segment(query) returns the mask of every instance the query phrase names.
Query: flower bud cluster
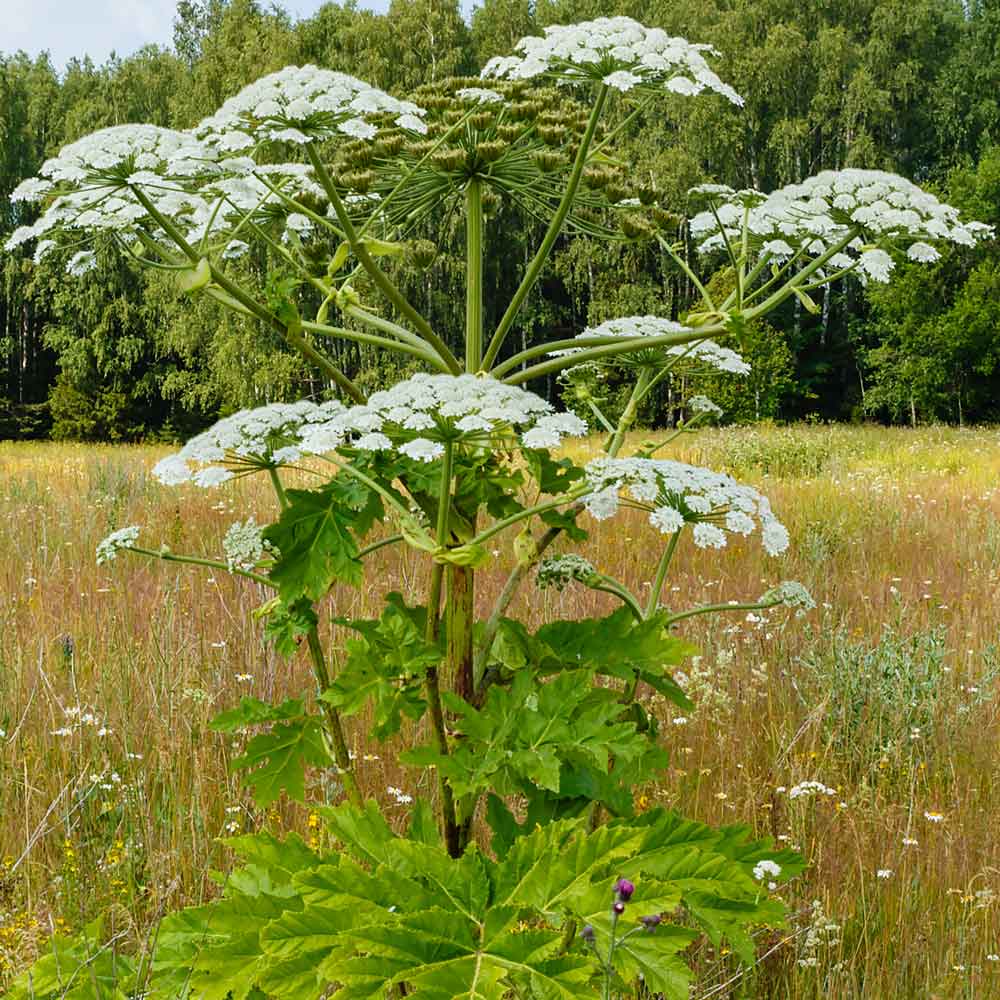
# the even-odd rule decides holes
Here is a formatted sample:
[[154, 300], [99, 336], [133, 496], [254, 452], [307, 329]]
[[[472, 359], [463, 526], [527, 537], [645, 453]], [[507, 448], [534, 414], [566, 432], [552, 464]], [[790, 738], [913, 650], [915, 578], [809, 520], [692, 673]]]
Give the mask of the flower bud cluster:
[[691, 522], [695, 544], [704, 548], [723, 548], [727, 543], [727, 534], [748, 535], [760, 528], [764, 550], [773, 556], [784, 552], [789, 542], [787, 530], [773, 515], [768, 499], [751, 487], [740, 484], [728, 475], [675, 461], [640, 458], [601, 458], [593, 459], [586, 467], [587, 482], [591, 491], [583, 500], [586, 509], [597, 519], [603, 520], [617, 513], [621, 504], [650, 512], [649, 522], [664, 534], [672, 534]]
[[223, 539], [223, 551], [230, 571], [237, 570], [251, 571], [258, 565], [266, 552], [274, 553], [274, 548], [263, 538], [262, 529], [256, 523], [255, 518], [251, 517], [244, 522], [234, 522], [227, 531]]
[[561, 592], [572, 582], [589, 583], [598, 576], [596, 569], [587, 559], [575, 554], [568, 554], [560, 556], [546, 558], [539, 565], [536, 578], [536, 582], [539, 589], [553, 588]]
[[711, 46], [694, 44], [656, 28], [649, 28], [628, 17], [602, 17], [594, 20], [566, 26], [555, 25], [546, 27], [544, 37], [532, 36], [521, 39], [514, 48], [522, 54], [491, 59], [482, 71], [483, 77], [508, 77], [512, 79], [529, 79], [549, 72], [566, 81], [577, 83], [597, 81], [623, 93], [638, 87], [653, 88], [685, 96], [694, 96], [706, 91], [718, 93], [740, 107], [744, 100], [708, 67], [704, 54], [715, 54]]
[[795, 609], [798, 617], [804, 616], [806, 612], [816, 608], [816, 603], [807, 588], [798, 581], [784, 581], [765, 592], [759, 599], [759, 603], [770, 603], [781, 604], [787, 607]]

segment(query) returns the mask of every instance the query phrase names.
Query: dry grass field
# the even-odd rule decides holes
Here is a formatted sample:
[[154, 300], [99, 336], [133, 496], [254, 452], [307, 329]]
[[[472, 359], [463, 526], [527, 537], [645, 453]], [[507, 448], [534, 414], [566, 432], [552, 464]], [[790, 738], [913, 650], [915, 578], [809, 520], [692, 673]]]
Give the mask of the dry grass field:
[[[681, 629], [703, 652], [684, 672], [698, 709], [686, 719], [662, 705], [662, 730], [673, 764], [641, 802], [672, 805], [703, 821], [748, 823], [802, 849], [811, 866], [785, 895], [795, 914], [790, 927], [760, 939], [760, 964], [747, 972], [705, 944], [694, 958], [701, 973], [696, 998], [987, 998], [1000, 996], [1000, 801], [997, 682], [1000, 660], [1000, 433], [988, 430], [802, 427], [715, 431], [683, 441], [675, 456], [728, 470], [762, 488], [791, 532], [792, 549], [778, 560], [764, 555], [755, 540], [717, 552], [681, 545], [666, 592], [671, 607], [752, 598], [784, 578], [803, 582], [819, 606], [802, 619], [787, 611], [691, 619]], [[235, 517], [271, 518], [269, 485], [260, 477], [214, 491], [162, 488], [148, 473], [162, 449], [0, 443], [0, 989], [56, 928], [76, 929], [109, 905], [125, 937], [140, 941], [159, 913], [216, 891], [210, 873], [229, 864], [220, 835], [261, 826], [324, 836], [310, 810], [288, 804], [264, 814], [254, 811], [228, 764], [239, 748], [206, 723], [248, 691], [267, 700], [309, 688], [307, 664], [276, 657], [251, 613], [266, 597], [253, 582], [124, 555], [97, 567], [93, 548], [113, 527], [144, 524], [142, 543], [218, 557], [223, 534]], [[597, 530], [583, 552], [601, 569], [642, 590], [661, 540], [640, 514]], [[409, 555], [394, 548], [373, 555], [366, 590], [337, 590], [328, 603], [329, 614], [365, 614], [390, 590], [415, 593], [423, 584]], [[431, 792], [429, 776], [397, 765], [392, 747], [369, 743], [362, 724], [350, 731], [365, 791], [393, 812], [391, 787]], [[526, 591], [511, 609], [531, 621], [610, 611], [611, 598], [585, 590]], [[509, 539], [500, 540], [496, 570], [483, 572], [482, 605], [492, 600], [513, 560]], [[827, 786], [813, 795], [788, 794], [804, 780]], [[332, 793], [318, 773], [311, 792], [317, 803]]]

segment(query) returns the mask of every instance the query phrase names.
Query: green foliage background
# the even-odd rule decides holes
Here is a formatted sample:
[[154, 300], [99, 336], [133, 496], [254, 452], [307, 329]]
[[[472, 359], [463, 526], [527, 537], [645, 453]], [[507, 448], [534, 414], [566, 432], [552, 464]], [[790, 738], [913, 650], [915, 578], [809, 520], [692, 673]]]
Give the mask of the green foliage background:
[[[254, 0], [179, 0], [172, 49], [150, 47], [98, 67], [86, 58], [61, 67], [16, 52], [0, 56], [0, 236], [26, 221], [26, 206], [9, 204], [7, 194], [62, 145], [98, 128], [132, 121], [188, 128], [247, 83], [286, 64], [310, 62], [348, 72], [402, 95], [430, 80], [477, 71], [487, 58], [548, 24], [622, 13], [719, 49], [721, 74], [748, 98], [742, 112], [713, 101], [677, 102], [630, 125], [627, 161], [634, 178], [669, 195], [680, 216], [688, 187], [705, 180], [770, 189], [825, 169], [855, 166], [894, 170], [930, 187], [975, 218], [1000, 223], [1000, 4], [995, 0], [642, 0], [482, 0], [466, 25], [456, 0], [393, 0], [387, 16], [329, 2], [310, 18], [295, 22], [279, 7]], [[69, 279], [58, 253], [36, 267], [19, 255], [0, 258], [0, 437], [44, 436], [113, 440], [183, 436], [235, 408], [319, 392], [314, 374], [273, 333], [226, 313], [208, 300], [183, 300], [161, 276], [131, 268], [109, 251], [83, 279]], [[795, 418], [980, 421], [1000, 419], [1000, 244], [974, 250], [949, 250], [937, 265], [908, 268], [885, 291], [849, 283], [828, 292], [816, 317], [789, 304], [746, 347], [761, 367], [760, 386], [710, 386], [734, 419]], [[580, 239], [565, 239], [522, 317], [519, 339], [569, 336], [589, 324], [631, 312], [676, 316], [691, 299], [685, 279], [655, 250]], [[452, 230], [425, 271], [401, 262], [398, 280], [443, 336], [457, 344], [461, 327], [462, 231]], [[510, 212], [491, 218], [486, 325], [509, 293], [510, 259], [525, 260], [538, 237], [534, 222]], [[338, 362], [369, 389], [399, 378], [398, 366], [370, 349], [344, 344]], [[676, 395], [665, 390], [643, 418], [667, 424], [676, 416]], [[262, 275], [275, 263], [260, 257], [244, 263]], [[531, 387], [552, 397], [559, 387], [549, 381]]]

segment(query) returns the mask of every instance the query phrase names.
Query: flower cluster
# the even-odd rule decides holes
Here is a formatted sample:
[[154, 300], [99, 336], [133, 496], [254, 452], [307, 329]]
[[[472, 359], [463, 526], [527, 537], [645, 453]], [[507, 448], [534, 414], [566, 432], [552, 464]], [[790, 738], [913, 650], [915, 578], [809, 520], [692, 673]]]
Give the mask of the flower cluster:
[[[590, 363], [660, 367], [672, 363], [683, 362], [687, 365], [703, 366], [727, 373], [745, 375], [751, 371], [750, 366], [738, 353], [707, 339], [686, 343], [671, 343], [667, 341], [648, 347], [638, 345], [636, 350], [622, 355], [615, 355]], [[583, 341], [599, 338], [618, 338], [625, 340], [659, 339], [678, 335], [691, 336], [693, 330], [674, 321], [647, 315], [617, 318], [586, 329], [575, 339]], [[584, 345], [551, 352], [551, 356], [570, 356], [588, 348]]]
[[694, 541], [700, 547], [723, 548], [727, 543], [727, 532], [746, 536], [760, 527], [764, 549], [771, 555], [781, 554], [789, 544], [787, 529], [773, 516], [769, 501], [755, 489], [738, 483], [727, 475], [676, 461], [635, 458], [618, 459], [601, 457], [593, 460], [586, 466], [587, 482], [591, 491], [584, 499], [585, 508], [597, 519], [603, 520], [617, 513], [624, 496], [627, 506], [648, 511], [650, 523], [664, 534], [676, 533], [689, 523], [694, 523]]
[[96, 559], [98, 566], [114, 560], [120, 550], [132, 547], [140, 534], [140, 526], [132, 525], [112, 532], [98, 544], [96, 552]]
[[575, 554], [568, 554], [560, 556], [546, 558], [540, 564], [537, 571], [536, 582], [539, 589], [553, 588], [560, 592], [573, 581], [586, 584], [598, 575], [594, 565], [583, 557]]
[[266, 552], [274, 551], [269, 543], [264, 540], [261, 529], [256, 523], [255, 518], [251, 517], [244, 522], [236, 521], [228, 529], [223, 539], [223, 549], [228, 567], [232, 571], [236, 570], [251, 571], [256, 567]]
[[216, 486], [230, 479], [237, 473], [278, 467], [301, 458], [300, 438], [314, 427], [326, 425], [331, 419], [344, 411], [343, 404], [336, 401], [317, 404], [305, 399], [290, 404], [277, 403], [241, 411], [219, 421], [210, 428], [187, 442], [180, 451], [161, 460], [153, 469], [153, 475], [166, 485], [177, 485], [190, 481], [202, 487]]
[[308, 65], [302, 67], [290, 66], [257, 80], [226, 101], [216, 113], [200, 122], [193, 132], [207, 144], [224, 152], [248, 150], [261, 141], [286, 142], [304, 144], [339, 134], [366, 140], [372, 139], [379, 131], [372, 119], [388, 115], [395, 116], [395, 125], [413, 132], [425, 133], [424, 110], [411, 102], [400, 100], [349, 75]]
[[853, 169], [826, 171], [766, 196], [756, 191], [736, 191], [717, 185], [695, 191], [710, 196], [714, 210], [701, 212], [691, 219], [691, 231], [702, 253], [722, 248], [727, 240], [740, 239], [744, 222], [756, 249], [776, 263], [801, 255], [813, 258], [849, 241], [828, 259], [828, 267], [835, 271], [855, 267], [863, 280], [887, 281], [895, 261], [882, 245], [905, 250], [910, 260], [929, 264], [940, 257], [932, 242], [945, 241], [969, 247], [992, 232], [992, 227], [979, 222], [961, 222], [958, 211], [902, 177], [884, 171]]
[[695, 96], [707, 90], [720, 94], [736, 105], [743, 105], [743, 100], [732, 87], [722, 81], [708, 66], [704, 53], [715, 54], [711, 46], [694, 44], [656, 28], [649, 28], [628, 17], [603, 17], [567, 26], [552, 25], [546, 28], [544, 37], [532, 36], [521, 39], [514, 48], [522, 55], [492, 58], [485, 67], [481, 75], [527, 79], [551, 72], [567, 82], [599, 81], [624, 93], [638, 87], [654, 88], [685, 96]]
[[706, 396], [698, 394], [689, 398], [686, 405], [689, 412], [693, 415], [704, 414], [712, 418], [717, 418], [723, 416], [724, 410]]
[[769, 859], [763, 859], [754, 865], [752, 870], [755, 880], [763, 882], [767, 877], [768, 881], [768, 888], [772, 891], [777, 888], [777, 884], [774, 880], [781, 875], [782, 869], [779, 864]]
[[759, 603], [781, 604], [787, 607], [795, 609], [797, 616], [801, 617], [808, 611], [816, 608], [816, 603], [806, 587], [798, 581], [785, 581], [765, 592], [759, 599]]
[[812, 780], [806, 780], [792, 787], [788, 792], [788, 797], [792, 799], [805, 798], [822, 795], [829, 796], [835, 796], [836, 790], [818, 781]]
[[365, 405], [351, 407], [322, 424], [317, 424], [302, 433], [302, 449], [317, 453], [332, 451], [344, 444], [363, 451], [394, 451], [416, 461], [430, 462], [444, 454], [444, 442], [461, 440], [486, 445], [494, 434], [507, 434], [512, 427], [521, 428], [520, 444], [528, 449], [556, 447], [564, 437], [586, 435], [586, 424], [572, 413], [555, 413], [550, 404], [537, 395], [487, 377], [418, 374], [387, 390], [373, 394]]

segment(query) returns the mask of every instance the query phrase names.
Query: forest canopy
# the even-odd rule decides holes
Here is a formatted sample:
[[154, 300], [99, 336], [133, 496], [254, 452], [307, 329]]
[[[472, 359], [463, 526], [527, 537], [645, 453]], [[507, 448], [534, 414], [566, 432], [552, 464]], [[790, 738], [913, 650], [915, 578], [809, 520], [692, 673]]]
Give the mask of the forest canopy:
[[[48, 57], [0, 52], [0, 240], [33, 218], [34, 208], [8, 196], [63, 146], [96, 129], [134, 121], [188, 129], [252, 80], [289, 64], [311, 64], [350, 73], [401, 97], [455, 75], [475, 75], [491, 56], [508, 54], [518, 39], [552, 24], [620, 13], [717, 48], [727, 80], [749, 100], [739, 111], [723, 99], [675, 103], [635, 117], [624, 125], [629, 179], [675, 211], [680, 242], [691, 187], [708, 182], [769, 190], [827, 169], [858, 167], [891, 170], [913, 179], [975, 218], [1000, 224], [1000, 1], [992, 0], [642, 0], [482, 0], [466, 24], [456, 0], [393, 0], [386, 15], [328, 2], [311, 18], [295, 21], [277, 5], [250, 0], [179, 0], [171, 48], [149, 47], [98, 66], [85, 57], [56, 68]], [[138, 268], [108, 245], [85, 274], [73, 275], [69, 250], [35, 260], [25, 250], [0, 255], [0, 438], [44, 436], [111, 441], [183, 436], [241, 407], [323, 393], [324, 387], [300, 356], [270, 330], [202, 298], [187, 298], [170, 275]], [[1000, 244], [994, 240], [974, 248], [952, 247], [933, 266], [900, 266], [890, 287], [843, 282], [809, 309], [796, 299], [746, 335], [742, 350], [759, 375], [746, 393], [724, 395], [730, 419], [795, 418], [978, 422], [1000, 420]], [[624, 313], [676, 317], [693, 299], [688, 281], [655, 241], [602, 242], [567, 234], [519, 319], [516, 341], [564, 338]], [[415, 238], [393, 265], [395, 278], [445, 339], [462, 336], [463, 229], [438, 218], [435, 243]], [[490, 213], [492, 256], [485, 261], [487, 326], [511, 291], [510, 259], [525, 261], [541, 236], [538, 221], [516, 204]], [[398, 361], [374, 348], [344, 342], [336, 361], [367, 390], [402, 376]], [[650, 424], [673, 419], [676, 389], [667, 382], [642, 416]], [[270, 253], [255, 250], [239, 263], [256, 277], [281, 272]], [[568, 387], [542, 379], [531, 388], [555, 400]]]

